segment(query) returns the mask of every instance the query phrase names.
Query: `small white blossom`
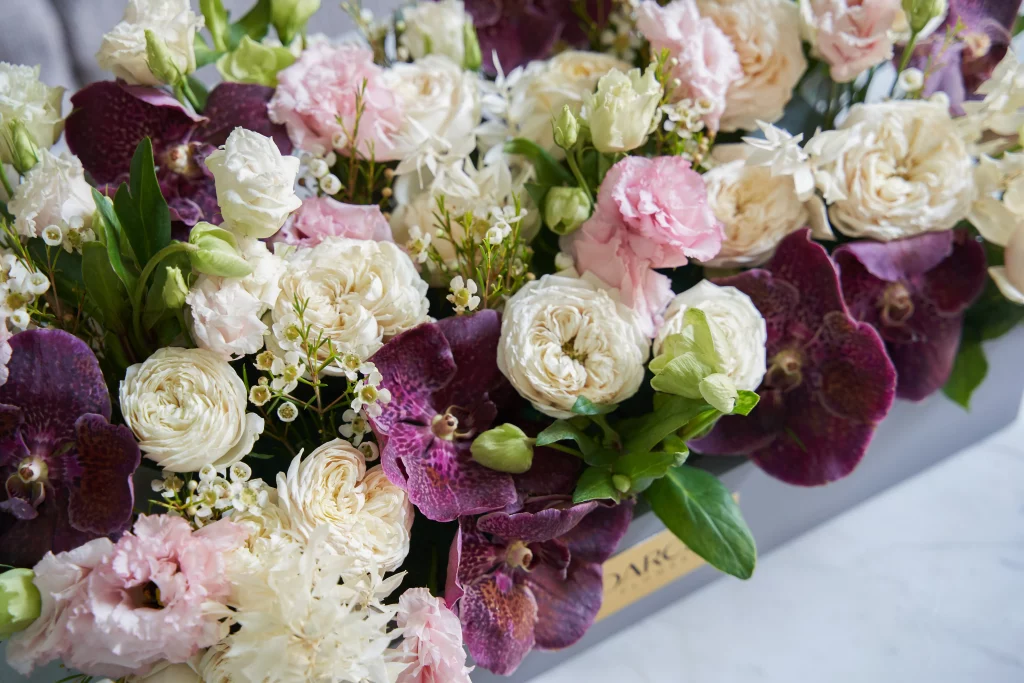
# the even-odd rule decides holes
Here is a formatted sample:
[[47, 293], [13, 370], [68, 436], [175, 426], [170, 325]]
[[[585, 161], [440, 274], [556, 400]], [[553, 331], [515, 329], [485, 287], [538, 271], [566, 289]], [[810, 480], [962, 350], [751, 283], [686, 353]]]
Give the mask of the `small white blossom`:
[[269, 402], [273, 396], [272, 392], [268, 386], [264, 384], [259, 384], [251, 387], [249, 394], [249, 401], [256, 406], [262, 406]]
[[271, 366], [271, 373], [275, 376], [270, 385], [274, 390], [288, 393], [294, 390], [298, 385], [298, 381], [303, 373], [300, 354], [295, 351], [287, 351], [283, 358], [275, 357]]
[[326, 161], [321, 158], [314, 158], [309, 163], [309, 171], [312, 176], [318, 180], [325, 177], [330, 173], [330, 169]]
[[295, 420], [298, 416], [298, 409], [293, 403], [286, 401], [277, 408], [277, 417], [283, 422], [289, 423]]
[[31, 321], [28, 312], [23, 308], [19, 308], [11, 313], [9, 320], [13, 326], [20, 330], [23, 330], [27, 328]]
[[379, 448], [377, 444], [371, 441], [365, 441], [358, 445], [359, 450], [364, 456], [367, 461], [375, 461], [379, 458], [380, 454]]
[[296, 351], [301, 349], [303, 341], [303, 327], [297, 316], [293, 313], [286, 313], [272, 325], [272, 332], [275, 340], [280, 347], [286, 351]]
[[270, 371], [275, 357], [274, 353], [268, 349], [256, 355], [255, 364], [256, 368], [262, 371]]
[[369, 375], [377, 369], [373, 363], [362, 360], [359, 355], [352, 353], [347, 353], [338, 360], [338, 363], [342, 369], [344, 374], [348, 380], [354, 382], [358, 380], [360, 375]]
[[478, 287], [474, 280], [470, 279], [466, 282], [461, 275], [453, 278], [450, 284], [450, 289], [451, 293], [447, 296], [447, 300], [453, 304], [457, 314], [461, 314], [468, 310], [471, 311], [475, 310], [480, 304], [480, 297], [476, 295]]
[[339, 427], [339, 433], [347, 439], [349, 439], [354, 446], [359, 446], [370, 429], [368, 422], [363, 414], [351, 409], [349, 409], [344, 412], [342, 417], [345, 423]]
[[320, 187], [323, 192], [328, 195], [335, 195], [343, 188], [340, 180], [335, 174], [328, 174], [319, 179], [319, 183]]
[[559, 252], [555, 258], [554, 263], [556, 271], [562, 271], [574, 268], [574, 259], [570, 254], [563, 252]]
[[419, 225], [412, 225], [409, 230], [409, 238], [405, 245], [406, 250], [414, 261], [421, 264], [427, 261], [429, 254], [429, 247], [432, 239], [430, 234], [422, 231]]
[[351, 411], [358, 412], [363, 411], [370, 417], [378, 417], [382, 411], [382, 405], [390, 402], [391, 394], [389, 390], [379, 386], [383, 376], [376, 370], [367, 377], [358, 381], [354, 388], [355, 396], [351, 404]]
[[60, 225], [52, 224], [43, 229], [42, 238], [45, 244], [52, 247], [59, 246], [62, 244], [64, 237]]
[[903, 92], [910, 93], [914, 93], [920, 91], [924, 85], [924, 76], [921, 70], [912, 67], [906, 69], [899, 74], [898, 81], [898, 86]]

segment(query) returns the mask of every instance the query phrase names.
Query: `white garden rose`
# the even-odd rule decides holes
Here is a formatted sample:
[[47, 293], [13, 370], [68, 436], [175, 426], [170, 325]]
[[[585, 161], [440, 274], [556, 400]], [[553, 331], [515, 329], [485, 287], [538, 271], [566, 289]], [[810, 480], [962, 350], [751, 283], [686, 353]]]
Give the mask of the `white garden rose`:
[[302, 205], [294, 187], [300, 165], [298, 158], [281, 154], [273, 139], [238, 126], [228, 137], [224, 146], [210, 154], [206, 159], [206, 165], [214, 176], [218, 201], [227, 229], [241, 236], [259, 238], [270, 238], [282, 227], [289, 216]]
[[[21, 121], [40, 148], [48, 149], [57, 141], [63, 129], [62, 107], [64, 88], [47, 86], [39, 80], [40, 66], [31, 67], [0, 62], [0, 132], [16, 121]], [[6, 142], [6, 136], [0, 133], [0, 162], [12, 164], [15, 160], [15, 155]]]
[[969, 213], [975, 196], [972, 160], [945, 106], [927, 101], [894, 101], [884, 103], [855, 105], [838, 130], [818, 133], [806, 146], [816, 170], [816, 178], [830, 204], [829, 213], [833, 226], [847, 236], [888, 241], [928, 232], [951, 229]]
[[264, 419], [253, 413], [246, 413], [247, 396], [244, 383], [227, 362], [209, 350], [166, 347], [160, 349], [142, 363], [131, 366], [120, 386], [120, 404], [125, 421], [135, 435], [144, 454], [164, 469], [173, 472], [196, 472], [206, 465], [224, 469], [247, 455], [264, 428]]
[[384, 73], [384, 82], [398, 100], [403, 117], [401, 128], [393, 138], [395, 147], [388, 156], [407, 161], [396, 170], [400, 174], [416, 169], [414, 157], [426, 152], [438, 155], [453, 154], [457, 157], [467, 157], [475, 147], [474, 131], [481, 122], [480, 93], [475, 73], [463, 70], [461, 66], [442, 55], [430, 55], [412, 63], [398, 63]]
[[816, 239], [833, 239], [824, 203], [815, 193], [805, 201], [799, 199], [792, 175], [773, 175], [769, 167], [747, 165], [746, 158], [752, 150], [748, 145], [719, 145], [713, 151], [713, 156], [733, 159], [712, 168], [703, 175], [707, 190], [708, 204], [724, 228], [724, 236], [718, 256], [703, 265], [718, 268], [750, 267], [763, 264], [770, 259], [779, 243], [789, 234], [809, 225]]
[[129, 0], [122, 21], [103, 37], [100, 49], [96, 56], [99, 66], [132, 85], [158, 86], [163, 82], [152, 72], [148, 64], [146, 30], [151, 31], [166, 44], [168, 54], [174, 65], [183, 76], [196, 71], [194, 44], [196, 33], [204, 24], [204, 19], [191, 11], [189, 0]]
[[671, 335], [682, 333], [685, 327], [684, 315], [691, 306], [703, 311], [707, 318], [716, 349], [723, 361], [724, 371], [734, 383], [737, 390], [755, 391], [759, 386], [766, 371], [766, 354], [767, 332], [766, 322], [749, 297], [735, 287], [716, 285], [707, 280], [702, 280], [698, 284], [675, 297], [670, 304], [664, 316], [665, 320], [654, 341], [654, 355], [659, 354], [666, 338]]
[[[365, 360], [390, 338], [427, 320], [429, 304], [425, 296], [428, 288], [407, 254], [394, 243], [329, 237], [314, 247], [297, 249], [286, 257], [287, 270], [280, 280], [281, 292], [272, 311], [274, 335], [272, 341], [286, 350], [298, 349], [302, 341], [295, 339], [293, 327], [297, 322], [295, 302], [305, 302], [303, 319], [314, 338], [322, 334], [337, 354], [353, 353]], [[328, 375], [341, 375], [344, 371], [340, 366], [332, 365], [323, 370]], [[330, 353], [325, 343], [316, 353], [325, 359]]]
[[40, 149], [39, 163], [30, 170], [21, 184], [15, 188], [13, 198], [8, 207], [15, 218], [14, 226], [19, 234], [28, 238], [40, 236], [45, 228], [55, 224], [65, 233], [71, 228], [81, 231], [89, 229], [96, 206], [91, 193], [92, 189], [85, 178], [83, 166], [78, 158], [65, 151], [59, 156], [53, 154], [47, 149]]
[[614, 69], [626, 74], [631, 68], [630, 64], [610, 55], [594, 52], [569, 50], [561, 53], [549, 60], [532, 62], [512, 87], [508, 113], [508, 123], [513, 134], [533, 141], [546, 150], [561, 158], [565, 154], [554, 142], [552, 127], [552, 118], [560, 113], [567, 104], [575, 115], [579, 115], [585, 97], [593, 92], [600, 78]]
[[527, 284], [507, 301], [504, 313], [497, 357], [498, 367], [519, 393], [543, 413], [556, 418], [572, 417], [571, 408], [580, 396], [600, 405], [618, 404], [633, 395], [641, 384], [649, 351], [649, 340], [641, 331], [635, 314], [588, 273], [581, 278], [564, 274], [548, 275]]
[[589, 124], [594, 146], [598, 151], [605, 153], [628, 152], [642, 145], [649, 135], [657, 126], [660, 120], [659, 111], [663, 90], [655, 75], [653, 67], [642, 72], [636, 68], [624, 73], [614, 69], [599, 79], [596, 92], [585, 96], [582, 114]]
[[740, 61], [744, 76], [731, 84], [726, 94], [726, 108], [720, 122], [720, 131], [756, 130], [758, 120], [772, 122], [779, 120], [807, 66], [803, 53], [798, 5], [790, 0], [697, 0], [700, 14], [711, 19], [731, 41]]
[[363, 454], [345, 441], [338, 439], [322, 445], [306, 457], [295, 456], [287, 472], [278, 474], [277, 485], [280, 506], [288, 518], [292, 529], [308, 541], [317, 528], [326, 525], [329, 529], [327, 543], [336, 553], [353, 558], [369, 571], [393, 571], [399, 567], [408, 553], [414, 511], [404, 491], [388, 481], [379, 465], [367, 471]]
[[184, 299], [190, 308], [190, 327], [192, 336], [198, 347], [212, 351], [225, 360], [236, 360], [246, 355], [258, 353], [264, 347], [264, 335], [268, 329], [260, 317], [264, 310], [264, 304], [245, 289], [237, 279], [200, 275]]
[[403, 9], [405, 28], [399, 38], [399, 45], [405, 48], [414, 60], [418, 60], [428, 55], [443, 55], [459, 65], [463, 65], [466, 57], [465, 42], [465, 28], [467, 24], [472, 25], [472, 18], [467, 14], [462, 0], [441, 0], [437, 2], [422, 1]]

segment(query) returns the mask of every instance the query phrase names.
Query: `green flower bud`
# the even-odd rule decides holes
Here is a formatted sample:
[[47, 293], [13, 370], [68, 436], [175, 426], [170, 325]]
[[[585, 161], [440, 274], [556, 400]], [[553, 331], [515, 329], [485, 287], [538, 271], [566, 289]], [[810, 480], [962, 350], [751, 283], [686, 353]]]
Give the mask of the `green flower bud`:
[[621, 474], [614, 474], [612, 477], [612, 483], [616, 490], [622, 493], [626, 493], [630, 490], [632, 483], [629, 477]]
[[251, 273], [251, 268], [238, 251], [234, 235], [227, 231], [207, 223], [198, 223], [193, 227], [188, 242], [197, 248], [189, 251], [189, 258], [192, 266], [196, 271], [210, 275], [225, 277], [243, 277]]
[[532, 464], [534, 439], [527, 436], [521, 429], [511, 424], [503, 424], [480, 434], [471, 444], [471, 452], [473, 459], [485, 467], [498, 471], [516, 474], [528, 471]]
[[162, 82], [173, 87], [178, 85], [183, 81], [185, 76], [178, 67], [164, 39], [157, 35], [150, 29], [145, 29], [147, 65], [154, 77]]
[[189, 289], [186, 284], [180, 269], [176, 267], [167, 267], [166, 272], [167, 276], [162, 291], [163, 300], [166, 306], [171, 309], [176, 309], [180, 308], [184, 305]]
[[296, 57], [285, 47], [264, 45], [253, 40], [248, 36], [243, 36], [237, 49], [220, 57], [215, 64], [224, 81], [254, 84], [277, 87], [277, 73], [294, 63]]
[[545, 199], [544, 216], [545, 223], [555, 234], [566, 235], [574, 231], [591, 216], [590, 200], [582, 188], [554, 187], [549, 190]]
[[724, 414], [730, 414], [734, 410], [738, 394], [735, 384], [729, 376], [723, 373], [717, 373], [706, 376], [699, 384], [699, 390], [701, 395], [707, 403]]
[[303, 32], [307, 23], [312, 16], [320, 7], [320, 0], [271, 0], [271, 22], [275, 28], [282, 43], [286, 45], [290, 44], [296, 36]]
[[10, 157], [15, 168], [23, 176], [39, 162], [39, 148], [31, 132], [20, 119], [13, 119], [7, 123], [3, 130], [4, 144], [10, 152]]
[[7, 570], [0, 575], [0, 637], [7, 637], [28, 627], [40, 615], [41, 605], [41, 599], [39, 591], [33, 583], [34, 573], [31, 569], [18, 569]]
[[463, 25], [463, 35], [464, 51], [463, 68], [467, 70], [474, 71], [479, 70], [482, 64], [482, 55], [480, 46], [475, 28], [471, 21], [466, 21]]
[[568, 105], [564, 105], [561, 111], [554, 121], [553, 126], [554, 140], [557, 145], [564, 149], [568, 149], [572, 147], [576, 144], [579, 134], [579, 121]]
[[[668, 336], [663, 342], [661, 353], [649, 363], [649, 368], [655, 375], [650, 384], [655, 390], [694, 399], [702, 398], [719, 410], [721, 406], [728, 407], [724, 412], [731, 412], [737, 396], [737, 390], [731, 379], [724, 375], [723, 361], [715, 346], [709, 322], [704, 311], [691, 306], [684, 314], [684, 326], [682, 332]], [[727, 387], [721, 378], [728, 381]]]
[[931, 20], [945, 15], [947, 10], [947, 0], [902, 0], [902, 7], [912, 32], [916, 34], [922, 31]]

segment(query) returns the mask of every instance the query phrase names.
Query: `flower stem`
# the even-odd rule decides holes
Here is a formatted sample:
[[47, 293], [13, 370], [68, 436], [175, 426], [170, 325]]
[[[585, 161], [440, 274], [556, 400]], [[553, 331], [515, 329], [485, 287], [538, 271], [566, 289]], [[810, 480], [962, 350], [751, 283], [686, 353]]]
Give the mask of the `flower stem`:
[[145, 338], [142, 328], [143, 299], [145, 295], [147, 282], [159, 264], [168, 257], [175, 253], [182, 251], [197, 251], [199, 247], [185, 242], [172, 242], [154, 255], [145, 266], [133, 291], [131, 301], [133, 313], [133, 329], [137, 342], [145, 348]]
[[542, 447], [549, 448], [569, 454], [573, 455], [583, 460], [583, 454], [579, 450], [556, 443], [551, 443]]
[[9, 200], [14, 196], [14, 191], [7, 177], [6, 170], [1, 162], [0, 165], [0, 180], [7, 195]]
[[[593, 207], [594, 201], [590, 188], [583, 176], [577, 159], [575, 150], [567, 150], [566, 159], [575, 178], [581, 189], [583, 189], [588, 200], [589, 206]], [[543, 207], [540, 208], [543, 212]]]
[[900, 74], [906, 69], [913, 54], [918, 35], [917, 31], [912, 33], [903, 51], [898, 69], [889, 94], [891, 97], [898, 83]]

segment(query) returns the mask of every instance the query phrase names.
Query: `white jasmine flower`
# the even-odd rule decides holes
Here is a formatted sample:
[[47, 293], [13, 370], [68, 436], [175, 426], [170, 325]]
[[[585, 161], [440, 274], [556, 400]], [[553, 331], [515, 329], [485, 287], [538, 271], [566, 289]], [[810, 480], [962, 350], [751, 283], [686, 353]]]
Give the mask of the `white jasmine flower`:
[[616, 69], [599, 78], [596, 93], [585, 95], [582, 115], [589, 124], [595, 148], [602, 153], [628, 152], [641, 146], [659, 124], [659, 108], [663, 94], [663, 90], [651, 66], [643, 72], [635, 68], [624, 74]]
[[356, 354], [349, 353], [344, 355], [338, 362], [348, 380], [353, 382], [357, 381], [360, 375], [367, 376], [376, 371], [376, 367], [373, 363], [363, 360]]
[[322, 445], [305, 458], [296, 457], [286, 473], [278, 474], [277, 487], [280, 508], [285, 511], [294, 530], [308, 540], [320, 526], [328, 526], [327, 543], [336, 553], [354, 558], [368, 570], [374, 567], [390, 572], [400, 566], [408, 552], [413, 514], [413, 509], [403, 490], [388, 481], [379, 466], [367, 471], [363, 454], [345, 441], [338, 439]]
[[50, 283], [48, 278], [45, 274], [35, 271], [28, 274], [19, 284], [22, 293], [28, 294], [34, 297], [41, 295], [48, 290]]
[[[280, 346], [305, 352], [294, 310], [294, 301], [307, 302], [302, 318], [311, 329], [307, 343], [314, 344], [319, 336], [331, 343], [315, 350], [314, 356], [325, 361], [331, 351], [338, 354], [354, 354], [363, 359], [368, 358], [388, 339], [425, 321], [428, 313], [427, 288], [408, 255], [393, 243], [330, 237], [313, 247], [297, 249], [285, 258], [289, 269], [280, 279], [281, 292], [272, 312], [274, 340], [287, 340]], [[342, 368], [332, 363], [322, 371], [329, 375], [345, 374]]]
[[351, 410], [355, 412], [364, 412], [370, 417], [378, 417], [382, 411], [382, 404], [390, 403], [391, 393], [388, 389], [379, 386], [383, 376], [375, 370], [366, 377], [358, 381], [353, 389], [354, 397], [351, 404]]
[[226, 228], [244, 237], [266, 238], [272, 236], [283, 226], [289, 215], [301, 206], [301, 201], [295, 193], [294, 187], [300, 164], [296, 157], [282, 155], [273, 139], [240, 127], [234, 129], [222, 147], [206, 157], [206, 164], [215, 178], [218, 202], [225, 220]]
[[[64, 88], [47, 86], [39, 80], [40, 66], [31, 67], [0, 62], [0, 128], [18, 120], [24, 125], [41, 150], [51, 148], [62, 132], [63, 126], [62, 107]], [[15, 159], [14, 151], [8, 148], [4, 136], [0, 135], [0, 163], [14, 164]]]
[[467, 23], [472, 25], [472, 18], [466, 13], [463, 0], [441, 0], [437, 2], [419, 2], [409, 7], [404, 8], [403, 15], [405, 27], [399, 38], [399, 44], [414, 60], [419, 60], [428, 55], [441, 55], [462, 66], [465, 61], [465, 27]]
[[550, 274], [528, 283], [507, 301], [502, 321], [502, 327], [497, 356], [498, 367], [520, 394], [542, 412], [556, 418], [572, 417], [571, 408], [580, 396], [603, 405], [620, 403], [634, 394], [641, 384], [650, 343], [640, 329], [636, 314], [616, 299], [590, 273], [581, 278]]
[[276, 356], [272, 351], [267, 350], [257, 354], [255, 361], [255, 366], [259, 371], [269, 372]]
[[58, 225], [52, 224], [43, 229], [42, 234], [42, 238], [45, 244], [52, 247], [59, 246], [63, 243], [63, 233], [61, 229]]
[[288, 423], [292, 422], [297, 418], [299, 413], [297, 408], [291, 401], [284, 401], [279, 406], [276, 413], [278, 418], [281, 422]]
[[246, 412], [246, 393], [244, 384], [228, 363], [210, 350], [167, 347], [160, 349], [144, 362], [130, 367], [120, 386], [120, 403], [126, 424], [132, 429], [144, 454], [168, 472], [196, 472], [205, 465], [227, 467], [248, 454], [264, 427], [264, 420], [256, 414]]
[[171, 59], [181, 75], [188, 75], [196, 70], [194, 43], [196, 33], [204, 24], [204, 18], [193, 13], [187, 0], [129, 0], [122, 21], [104, 36], [100, 49], [96, 56], [99, 66], [132, 85], [158, 86], [163, 82], [152, 73], [148, 63], [145, 31], [150, 30], [166, 44]]
[[405, 244], [406, 250], [414, 261], [421, 264], [425, 263], [429, 257], [429, 248], [431, 241], [431, 235], [422, 231], [419, 225], [410, 226], [408, 239]]
[[766, 370], [767, 325], [764, 319], [749, 297], [735, 287], [719, 286], [703, 279], [698, 284], [674, 298], [665, 313], [665, 322], [659, 330], [654, 342], [654, 355], [659, 354], [665, 339], [670, 335], [682, 333], [686, 326], [684, 321], [685, 313], [689, 308], [697, 308], [705, 313], [712, 333], [715, 349], [722, 358], [725, 373], [732, 380], [738, 390], [754, 391], [759, 387]]
[[8, 207], [15, 217], [14, 226], [18, 233], [26, 238], [37, 237], [49, 226], [55, 225], [63, 230], [75, 219], [81, 219], [83, 226], [91, 223], [93, 213], [96, 209], [91, 192], [91, 188], [85, 179], [84, 170], [78, 158], [66, 152], [57, 157], [46, 149], [41, 149], [38, 164], [29, 171], [22, 183], [15, 188], [14, 195]]
[[324, 194], [332, 196], [340, 192], [342, 188], [342, 184], [339, 178], [333, 174], [328, 174], [319, 179], [319, 185]]
[[19, 308], [10, 313], [8, 320], [17, 330], [25, 330], [31, 322], [30, 314], [23, 308]]
[[272, 399], [273, 395], [269, 387], [263, 383], [251, 386], [249, 394], [249, 401], [256, 406], [263, 406]]
[[363, 414], [352, 409], [348, 409], [343, 413], [342, 418], [345, 422], [338, 429], [340, 434], [350, 440], [353, 445], [358, 447], [362, 442], [364, 437], [370, 430], [368, 422]]
[[266, 307], [242, 286], [239, 279], [214, 277], [200, 274], [184, 299], [190, 308], [190, 325], [193, 339], [200, 348], [210, 350], [226, 360], [234, 360], [260, 351], [264, 344], [264, 336], [268, 329], [260, 317]]
[[897, 82], [900, 89], [906, 93], [914, 93], [920, 91], [924, 85], [924, 76], [921, 70], [912, 67], [904, 70], [900, 73]]
[[453, 304], [457, 314], [475, 310], [480, 304], [480, 297], [476, 295], [478, 287], [475, 281], [471, 279], [467, 281], [460, 275], [454, 277], [450, 283], [450, 289], [451, 293], [447, 296], [447, 300]]
[[283, 357], [276, 356], [272, 362], [270, 371], [274, 376], [271, 385], [274, 391], [289, 393], [297, 387], [299, 378], [303, 376], [304, 370], [300, 354], [295, 351], [286, 351]]

